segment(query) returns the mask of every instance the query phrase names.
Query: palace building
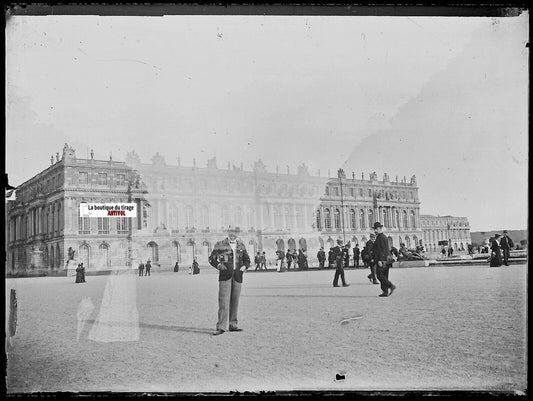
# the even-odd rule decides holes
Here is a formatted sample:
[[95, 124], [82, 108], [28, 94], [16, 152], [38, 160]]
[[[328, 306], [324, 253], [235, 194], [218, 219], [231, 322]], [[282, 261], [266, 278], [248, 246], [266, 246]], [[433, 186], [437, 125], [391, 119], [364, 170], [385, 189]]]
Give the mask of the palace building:
[[[187, 166], [167, 164], [163, 156], [155, 154], [150, 163], [143, 163], [134, 151], [127, 154], [125, 161], [95, 160], [92, 150], [90, 159], [77, 158], [74, 149], [65, 144], [61, 158], [58, 152], [48, 168], [17, 187], [15, 199], [6, 204], [7, 258], [6, 273], [31, 270], [60, 270], [82, 261], [88, 270], [108, 270], [114, 268], [135, 268], [139, 262], [150, 259], [155, 269], [170, 270], [177, 261], [182, 266], [189, 266], [195, 256], [204, 266], [214, 244], [225, 237], [228, 226], [237, 226], [252, 258], [257, 251], [265, 251], [269, 261], [273, 264], [276, 250], [301, 249], [306, 251], [311, 265], [316, 264], [316, 254], [321, 246], [327, 251], [338, 239], [362, 246], [367, 240], [375, 221], [382, 222], [391, 245], [398, 247], [403, 241], [409, 248], [430, 240], [425, 234], [423, 220], [419, 213], [418, 189], [415, 177], [391, 180], [386, 173], [380, 181], [375, 173], [357, 178], [353, 172], [348, 178], [341, 169], [332, 177], [312, 176], [304, 163], [294, 172], [269, 171], [261, 160], [256, 161], [251, 171], [230, 164], [220, 169], [215, 158], [210, 159], [205, 167]], [[137, 203], [137, 218], [113, 217], [92, 218], [80, 216], [80, 203]]]
[[421, 223], [423, 234], [423, 242], [428, 252], [439, 252], [442, 246], [438, 244], [444, 241], [456, 251], [465, 251], [469, 248], [466, 246], [472, 243], [471, 239], [469, 223], [466, 217], [443, 216], [421, 215]]

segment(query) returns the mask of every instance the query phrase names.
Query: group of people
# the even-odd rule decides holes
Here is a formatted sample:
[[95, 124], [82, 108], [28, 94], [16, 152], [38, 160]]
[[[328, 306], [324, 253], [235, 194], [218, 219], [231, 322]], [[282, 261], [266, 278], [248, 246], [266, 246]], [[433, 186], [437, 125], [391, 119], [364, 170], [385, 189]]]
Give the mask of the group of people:
[[254, 259], [255, 266], [255, 270], [267, 270], [266, 263], [266, 254], [264, 251], [262, 254], [258, 251]]
[[82, 283], [86, 282], [85, 277], [85, 267], [83, 266], [83, 262], [82, 262], [78, 264], [76, 270], [76, 276], [75, 283]]
[[142, 260], [138, 266], [138, 274], [139, 276], [143, 276], [143, 272], [144, 272], [144, 276], [149, 276], [152, 274], [150, 273], [151, 267], [151, 262], [149, 258], [146, 263], [145, 265]]
[[[510, 251], [514, 246], [512, 239], [508, 235], [507, 230], [503, 230], [503, 235], [497, 234], [492, 238], [490, 240], [490, 244], [491, 254], [489, 260], [490, 267], [499, 267], [502, 265], [509, 266], [508, 262], [510, 255]], [[502, 258], [502, 253], [503, 255], [503, 261]]]
[[[365, 248], [361, 252], [363, 261], [366, 267], [370, 267], [370, 274], [367, 276], [371, 283], [376, 284], [380, 284], [382, 292], [379, 297], [387, 297], [393, 293], [396, 287], [388, 278], [389, 274], [389, 270], [394, 260], [393, 254], [399, 255], [399, 252], [392, 252], [390, 248], [388, 239], [383, 232], [383, 225], [379, 222], [375, 222], [373, 227], [374, 233], [370, 235], [370, 240], [365, 244]], [[345, 253], [342, 239], [337, 239], [337, 245], [330, 250], [336, 263], [336, 268], [333, 283], [333, 287], [339, 287], [338, 281], [340, 277], [343, 287], [349, 286], [345, 279], [344, 271], [345, 263]]]
[[[239, 229], [230, 227], [226, 238], [216, 243], [208, 259], [211, 266], [219, 271], [218, 280], [218, 317], [214, 337], [227, 332], [239, 332], [244, 330], [238, 326], [238, 311], [240, 294], [243, 281], [243, 274], [250, 266], [250, 259], [244, 243], [238, 236]], [[389, 270], [392, 265], [393, 259], [388, 239], [383, 232], [383, 225], [377, 221], [373, 226], [374, 232], [371, 236], [372, 244], [364, 250], [367, 255], [363, 260], [372, 269], [369, 278], [373, 283], [380, 284], [382, 292], [379, 297], [389, 297], [397, 287], [389, 279]], [[346, 246], [343, 246], [343, 241], [339, 239], [336, 246], [332, 248], [336, 267], [333, 282], [333, 287], [340, 287], [339, 282], [340, 278], [343, 287], [349, 287], [344, 274]], [[261, 264], [265, 263], [264, 254], [258, 252], [255, 258], [256, 270], [262, 270]], [[319, 263], [323, 264], [325, 260], [325, 253], [321, 248]], [[287, 260], [287, 255], [280, 250], [278, 260]], [[306, 261], [298, 254], [299, 267], [301, 261]]]

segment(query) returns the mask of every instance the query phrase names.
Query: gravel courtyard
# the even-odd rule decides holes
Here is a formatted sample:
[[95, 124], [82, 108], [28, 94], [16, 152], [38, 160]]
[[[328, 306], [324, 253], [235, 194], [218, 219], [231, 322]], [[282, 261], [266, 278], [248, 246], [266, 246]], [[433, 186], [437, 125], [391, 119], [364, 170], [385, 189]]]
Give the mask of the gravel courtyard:
[[72, 391], [77, 392], [123, 391], [130, 392], [171, 392], [292, 391], [443, 390], [523, 392], [527, 387], [527, 264], [500, 268], [457, 266], [391, 269], [390, 278], [398, 290], [389, 298], [379, 298], [380, 286], [369, 283], [366, 270], [347, 270], [346, 275], [349, 287], [332, 288], [334, 270], [274, 272], [247, 272], [244, 277], [239, 310], [239, 326], [245, 330], [213, 337], [217, 315], [217, 271], [208, 267], [203, 268], [200, 275], [190, 276], [185, 268], [178, 272], [155, 272], [149, 277], [137, 277], [134, 273], [87, 277], [87, 283], [74, 284], [74, 277], [54, 277], [6, 279], [6, 306], [12, 288], [17, 289], [18, 321], [16, 335], [7, 344], [7, 392], [12, 393]]

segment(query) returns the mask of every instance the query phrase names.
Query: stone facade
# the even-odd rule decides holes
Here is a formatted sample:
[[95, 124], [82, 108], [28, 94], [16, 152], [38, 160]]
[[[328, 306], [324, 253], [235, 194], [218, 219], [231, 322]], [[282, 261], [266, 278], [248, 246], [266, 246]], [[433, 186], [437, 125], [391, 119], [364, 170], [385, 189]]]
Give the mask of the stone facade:
[[[189, 266], [195, 255], [204, 266], [215, 242], [223, 238], [229, 225], [238, 227], [252, 257], [258, 251], [265, 251], [269, 262], [274, 263], [275, 251], [301, 248], [307, 251], [311, 266], [316, 263], [316, 254], [321, 245], [327, 251], [338, 237], [364, 246], [375, 220], [382, 222], [391, 245], [398, 246], [400, 242], [416, 244], [423, 238], [416, 178], [391, 181], [386, 173], [380, 181], [375, 173], [356, 179], [354, 172], [350, 178], [341, 170], [332, 177], [312, 176], [304, 163], [294, 172], [270, 172], [262, 161], [258, 160], [250, 172], [232, 164], [220, 169], [215, 158], [209, 160], [206, 167], [186, 166], [167, 164], [163, 156], [155, 154], [150, 163], [143, 163], [134, 151], [128, 153], [125, 162], [102, 160], [88, 159], [77, 158], [74, 149], [65, 144], [62, 157], [58, 154], [49, 167], [18, 187], [15, 200], [7, 203], [7, 255], [6, 272], [40, 269], [51, 270], [70, 268], [82, 260], [88, 270], [105, 270], [116, 267], [135, 268], [139, 262], [150, 259], [155, 269], [171, 270], [177, 260], [183, 266]], [[81, 202], [135, 202], [138, 206], [137, 218], [79, 218], [79, 207]]]
[[421, 215], [421, 222], [425, 247], [428, 252], [440, 252], [441, 248], [438, 241], [449, 241], [454, 250], [460, 252], [467, 252], [468, 248], [468, 244], [472, 244], [469, 223], [466, 217], [443, 216]]

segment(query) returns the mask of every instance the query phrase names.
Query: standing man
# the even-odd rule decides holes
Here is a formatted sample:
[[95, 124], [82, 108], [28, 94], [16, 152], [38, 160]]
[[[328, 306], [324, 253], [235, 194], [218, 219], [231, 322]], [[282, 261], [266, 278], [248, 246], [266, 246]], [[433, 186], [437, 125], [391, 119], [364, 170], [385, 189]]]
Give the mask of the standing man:
[[212, 335], [219, 335], [225, 332], [229, 322], [229, 331], [243, 331], [238, 326], [238, 309], [239, 299], [243, 277], [243, 272], [249, 268], [250, 260], [244, 244], [241, 239], [237, 239], [238, 229], [231, 227], [228, 230], [228, 237], [225, 239], [216, 243], [212, 252], [209, 258], [209, 263], [219, 271], [218, 317], [216, 326], [216, 330]]
[[503, 254], [503, 263], [505, 266], [509, 266], [508, 261], [510, 255], [510, 251], [513, 247], [514, 249], [514, 244], [512, 240], [508, 235], [508, 234], [507, 230], [504, 230], [500, 242], [500, 246], [502, 250]]
[[145, 267], [146, 268], [145, 275], [146, 276], [150, 276], [151, 274], [150, 275], [151, 264], [150, 260], [147, 260]]
[[345, 278], [343, 264], [343, 258], [342, 239], [337, 239], [337, 246], [331, 249], [336, 265], [336, 269], [333, 282], [333, 287], [339, 287], [338, 282], [339, 276], [341, 277], [343, 288], [350, 285], [346, 283]]
[[490, 267], [500, 267], [502, 264], [502, 257], [501, 252], [500, 241], [501, 235], [499, 234], [495, 234], [494, 238], [491, 239], [491, 248]]
[[144, 263], [141, 261], [138, 267], [139, 276], [143, 276], [144, 267]]
[[319, 251], [317, 253], [317, 258], [319, 262], [319, 268], [324, 268], [324, 264], [326, 257], [325, 252], [323, 247], [321, 247]]
[[356, 243], [353, 251], [354, 265], [355, 268], [359, 268], [359, 264], [360, 252], [359, 245], [357, 244]]
[[376, 265], [373, 258], [373, 248], [376, 237], [375, 233], [371, 233], [369, 241], [366, 242], [364, 250], [365, 257], [364, 260], [366, 266], [367, 264], [371, 271], [367, 277], [372, 284], [380, 284], [377, 280], [376, 271]]
[[261, 266], [261, 255], [259, 251], [258, 251], [254, 259], [255, 267], [255, 271], [260, 270]]
[[378, 295], [381, 297], [386, 297], [392, 294], [397, 287], [389, 281], [388, 277], [389, 269], [392, 264], [388, 240], [383, 231], [383, 225], [379, 222], [375, 222], [373, 227], [376, 234], [376, 238], [373, 247], [373, 257], [376, 268], [377, 277], [381, 284], [382, 294]]

